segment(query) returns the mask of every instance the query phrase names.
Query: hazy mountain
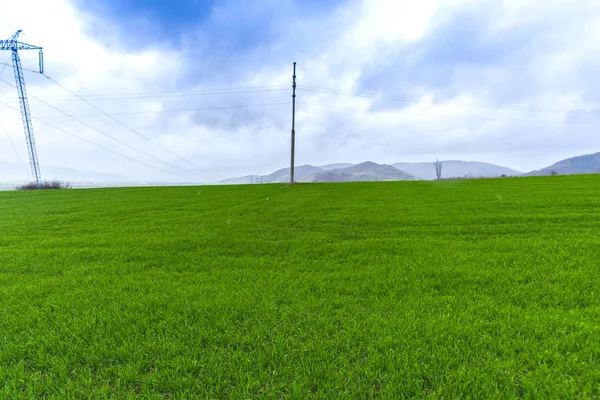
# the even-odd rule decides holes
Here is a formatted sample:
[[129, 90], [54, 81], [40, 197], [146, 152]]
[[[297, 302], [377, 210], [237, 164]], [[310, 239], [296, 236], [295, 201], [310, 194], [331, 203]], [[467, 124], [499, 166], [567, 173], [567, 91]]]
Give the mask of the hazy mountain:
[[263, 183], [265, 177], [260, 175], [248, 175], [246, 176], [226, 179], [219, 182], [219, 183], [224, 184], [244, 184]]
[[[104, 181], [111, 182], [132, 181], [132, 179], [117, 174], [96, 172], [75, 170], [67, 167], [49, 166], [41, 165], [41, 171], [43, 179], [53, 180], [74, 181]], [[23, 165], [19, 163], [4, 161], [0, 161], [0, 180], [5, 181], [31, 181], [31, 175], [29, 171], [29, 164]]]
[[[357, 165], [347, 163], [331, 164], [319, 167], [308, 165], [299, 166], [295, 168], [295, 180], [299, 182], [332, 182], [355, 181], [373, 181], [396, 180], [412, 180], [416, 178], [390, 165], [382, 165], [372, 162], [365, 162]], [[274, 183], [285, 183], [290, 181], [289, 168], [284, 168], [267, 175], [252, 175], [236, 178], [228, 179], [218, 182], [224, 184]]]
[[[290, 168], [283, 168], [268, 175], [249, 175], [241, 177], [231, 178], [220, 181], [221, 184], [245, 184], [276, 183], [285, 183], [290, 181]], [[325, 172], [321, 168], [309, 165], [304, 165], [295, 167], [294, 172], [296, 181], [301, 181], [307, 177], [320, 172]]]
[[[295, 181], [300, 181], [309, 176], [323, 171], [321, 168], [310, 165], [303, 165], [294, 168]], [[290, 182], [290, 168], [284, 168], [270, 174], [265, 177], [265, 182], [273, 182], [271, 183], [280, 182]]]
[[[480, 162], [452, 160], [443, 161], [442, 177], [446, 178], [470, 176], [474, 178], [483, 177], [499, 177], [503, 175], [512, 176], [517, 176], [523, 173], [509, 168], [488, 163]], [[391, 164], [395, 167], [404, 171], [409, 174], [421, 179], [428, 180], [432, 180], [436, 179], [435, 169], [432, 162], [419, 162], [415, 163], [399, 163]]]
[[19, 181], [26, 180], [30, 178], [29, 165], [24, 165], [19, 163], [15, 163], [6, 161], [0, 161], [0, 180], [5, 181], [10, 181], [15, 180]]
[[384, 181], [407, 180], [412, 180], [416, 178], [390, 165], [382, 165], [372, 162], [365, 162], [360, 164], [354, 165], [344, 168], [333, 169], [315, 174], [304, 179], [304, 181], [311, 182], [340, 182], [363, 181]]
[[[317, 167], [309, 165], [300, 166], [295, 168], [295, 179], [300, 182], [333, 182], [356, 181], [413, 180], [417, 179], [430, 180], [436, 179], [435, 170], [433, 162], [399, 163], [391, 165], [379, 164], [372, 162], [364, 162], [359, 164], [341, 163], [329, 164]], [[482, 162], [470, 162], [454, 160], [443, 161], [443, 171], [442, 176], [445, 178], [470, 176], [474, 178], [481, 177], [520, 176], [521, 172], [509, 168]], [[280, 182], [289, 182], [289, 168], [283, 168], [269, 175], [262, 176], [250, 175], [244, 177], [228, 179], [220, 182], [227, 184], [267, 183]]]
[[329, 164], [321, 166], [319, 166], [317, 167], [323, 170], [326, 171], [337, 169], [350, 167], [354, 165], [355, 164], [347, 163], [332, 163], [334, 164]]
[[[49, 166], [41, 165], [41, 171], [43, 180], [59, 180], [67, 182], [74, 188], [88, 188], [111, 187], [134, 186], [161, 186], [190, 185], [194, 183], [182, 182], [173, 182], [145, 181], [131, 178], [116, 174], [85, 171], [80, 171], [65, 167]], [[29, 171], [29, 164], [24, 165], [17, 163], [0, 160], [0, 190], [12, 190], [17, 186], [33, 181]]]
[[574, 157], [562, 160], [548, 167], [525, 174], [527, 176], [535, 176], [550, 175], [554, 172], [557, 174], [581, 174], [596, 173], [600, 172], [600, 153], [596, 153]]

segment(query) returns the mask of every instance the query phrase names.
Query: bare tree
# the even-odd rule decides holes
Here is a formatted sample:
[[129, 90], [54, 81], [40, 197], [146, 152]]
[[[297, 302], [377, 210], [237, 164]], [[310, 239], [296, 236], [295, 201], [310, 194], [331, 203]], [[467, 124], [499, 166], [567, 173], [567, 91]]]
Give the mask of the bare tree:
[[433, 164], [434, 164], [437, 180], [440, 180], [442, 176], [443, 162], [437, 159], [436, 160]]
[[16, 190], [45, 190], [66, 189], [70, 189], [73, 187], [68, 183], [56, 180], [49, 181], [47, 180], [41, 182], [38, 184], [35, 182], [31, 182], [21, 185], [15, 187]]

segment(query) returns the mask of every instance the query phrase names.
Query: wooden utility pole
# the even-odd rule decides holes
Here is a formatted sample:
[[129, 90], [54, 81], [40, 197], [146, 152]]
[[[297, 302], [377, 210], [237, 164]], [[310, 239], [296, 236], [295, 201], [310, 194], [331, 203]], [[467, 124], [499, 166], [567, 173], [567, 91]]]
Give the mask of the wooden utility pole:
[[295, 116], [296, 94], [296, 61], [293, 64], [293, 92], [292, 99], [293, 97], [292, 106], [292, 119], [291, 142], [291, 156], [290, 177], [290, 184], [294, 184], [294, 168], [295, 160], [294, 162], [295, 156]]

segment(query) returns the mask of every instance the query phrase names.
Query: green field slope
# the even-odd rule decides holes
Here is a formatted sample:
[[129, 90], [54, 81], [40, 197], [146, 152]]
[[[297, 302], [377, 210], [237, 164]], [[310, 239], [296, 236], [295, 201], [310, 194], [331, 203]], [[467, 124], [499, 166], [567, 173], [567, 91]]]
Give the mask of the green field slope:
[[600, 397], [600, 175], [583, 176], [459, 181], [281, 185], [149, 188], [0, 193], [0, 398], [142, 398], [173, 399], [315, 398], [347, 399], [388, 398], [480, 399], [541, 398], [587, 399]]

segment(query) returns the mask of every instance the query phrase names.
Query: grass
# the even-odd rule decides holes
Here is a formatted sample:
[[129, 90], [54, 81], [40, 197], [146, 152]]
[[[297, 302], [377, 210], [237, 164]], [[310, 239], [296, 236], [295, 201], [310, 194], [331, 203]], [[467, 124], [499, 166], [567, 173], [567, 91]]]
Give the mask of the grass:
[[431, 398], [438, 399], [473, 398], [600, 398], [600, 176], [584, 176], [460, 181], [278, 185], [211, 187], [140, 188], [0, 193], [0, 398], [204, 398], [227, 399], [258, 398]]

